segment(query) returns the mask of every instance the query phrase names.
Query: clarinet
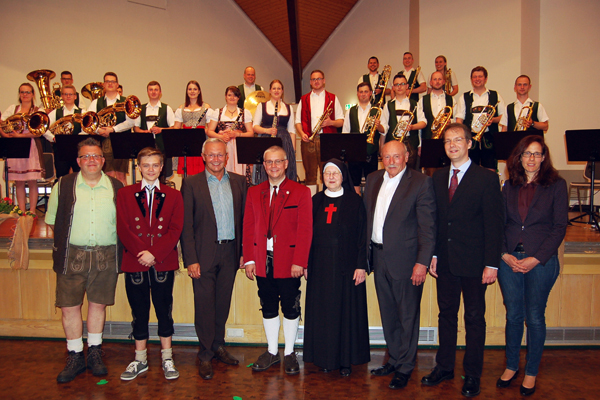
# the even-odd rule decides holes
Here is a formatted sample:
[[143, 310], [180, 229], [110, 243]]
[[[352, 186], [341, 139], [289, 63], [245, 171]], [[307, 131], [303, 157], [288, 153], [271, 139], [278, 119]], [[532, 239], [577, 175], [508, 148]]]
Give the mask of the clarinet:
[[[278, 106], [279, 102], [278, 100], [275, 104], [275, 111], [273, 120], [272, 127], [273, 128], [277, 129], [278, 119]], [[270, 135], [275, 138], [277, 133]]]

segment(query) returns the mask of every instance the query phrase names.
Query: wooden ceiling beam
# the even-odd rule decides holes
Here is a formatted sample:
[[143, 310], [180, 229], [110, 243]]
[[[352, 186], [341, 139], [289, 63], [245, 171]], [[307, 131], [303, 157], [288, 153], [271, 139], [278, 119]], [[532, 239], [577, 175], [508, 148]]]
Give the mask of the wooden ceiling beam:
[[295, 98], [296, 104], [300, 99], [302, 95], [302, 67], [299, 40], [299, 29], [297, 8], [297, 4], [296, 0], [287, 0], [287, 7], [290, 42], [293, 76]]

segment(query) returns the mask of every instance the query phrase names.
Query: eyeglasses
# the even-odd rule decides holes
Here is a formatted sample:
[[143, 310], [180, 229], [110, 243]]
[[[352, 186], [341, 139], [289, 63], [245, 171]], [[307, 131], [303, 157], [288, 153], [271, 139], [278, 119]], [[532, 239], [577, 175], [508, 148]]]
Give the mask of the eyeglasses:
[[109, 84], [115, 84], [118, 82], [114, 80], [105, 80], [104, 83]]
[[444, 145], [449, 145], [452, 143], [454, 143], [456, 145], [458, 145], [464, 142], [466, 138], [462, 137], [458, 137], [453, 139], [448, 139], [443, 141]]
[[30, 94], [33, 92], [31, 91], [21, 91], [18, 93], [23, 94]]
[[76, 94], [74, 93], [63, 93], [62, 96], [73, 97], [71, 96], [76, 96]]
[[225, 154], [218, 153], [220, 154], [204, 154], [205, 157], [210, 160], [215, 159], [223, 159], [225, 158]]
[[321, 81], [325, 78], [311, 78], [310, 81], [313, 82]]
[[534, 153], [527, 151], [523, 153], [522, 152], [522, 157], [526, 159], [528, 159], [532, 157], [532, 155], [535, 159], [539, 159], [542, 158], [543, 154], [539, 152], [534, 152]]
[[93, 154], [89, 155], [89, 154], [87, 155], [83, 155], [78, 157], [79, 159], [83, 161], [98, 160], [102, 159], [104, 157], [101, 155]]
[[282, 160], [266, 160], [265, 159], [264, 164], [269, 167], [273, 165], [278, 166], [283, 165], [281, 164], [288, 160], [284, 159]]
[[396, 83], [392, 85], [395, 87], [405, 86], [408, 84], [404, 82], [400, 83]]

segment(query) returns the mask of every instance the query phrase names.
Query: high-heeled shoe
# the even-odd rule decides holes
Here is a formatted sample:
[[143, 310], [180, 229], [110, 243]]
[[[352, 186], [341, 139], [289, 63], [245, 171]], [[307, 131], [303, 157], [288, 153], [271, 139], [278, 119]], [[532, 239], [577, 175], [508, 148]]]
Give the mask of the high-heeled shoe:
[[496, 386], [499, 388], [505, 388], [509, 387], [511, 383], [517, 376], [519, 372], [518, 369], [509, 380], [504, 380], [500, 377], [497, 381]]

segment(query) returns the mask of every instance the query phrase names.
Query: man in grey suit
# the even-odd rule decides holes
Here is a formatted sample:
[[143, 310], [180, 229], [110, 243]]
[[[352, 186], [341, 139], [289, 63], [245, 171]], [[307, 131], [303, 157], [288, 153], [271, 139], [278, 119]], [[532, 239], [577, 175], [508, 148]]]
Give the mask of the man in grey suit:
[[406, 167], [409, 157], [409, 153], [405, 144], [398, 141], [390, 141], [382, 147], [382, 157], [385, 169], [374, 172], [368, 176], [366, 188], [367, 234], [371, 264], [375, 272], [375, 283], [385, 338], [388, 347], [389, 361], [381, 367], [370, 371], [373, 375], [382, 376], [394, 373], [394, 377], [388, 386], [394, 390], [405, 387], [415, 366], [418, 341], [420, 316], [420, 303], [428, 266], [431, 261], [435, 245], [435, 226], [436, 210], [432, 179], [412, 169]]
[[182, 190], [185, 217], [181, 240], [184, 263], [193, 282], [195, 309], [195, 326], [199, 342], [200, 350], [198, 356], [200, 361], [199, 374], [204, 379], [210, 379], [214, 376], [211, 361], [214, 357], [228, 365], [238, 365], [238, 360], [231, 356], [224, 347], [225, 324], [228, 317], [236, 272], [241, 263], [242, 225], [246, 193], [245, 177], [225, 170], [228, 156], [226, 143], [220, 139], [210, 138], [203, 143], [202, 156], [206, 165], [205, 172], [183, 179]]

